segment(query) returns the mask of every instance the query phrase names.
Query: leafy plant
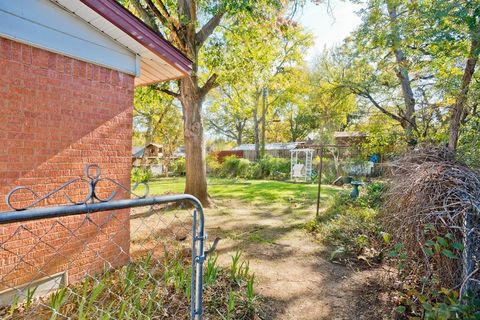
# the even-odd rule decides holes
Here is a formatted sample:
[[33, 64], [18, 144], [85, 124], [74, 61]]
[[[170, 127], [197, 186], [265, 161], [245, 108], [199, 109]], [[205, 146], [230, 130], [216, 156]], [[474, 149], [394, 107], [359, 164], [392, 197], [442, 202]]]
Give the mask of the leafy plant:
[[207, 286], [214, 284], [217, 279], [218, 271], [217, 263], [218, 255], [214, 254], [215, 255], [210, 255], [207, 260], [207, 262], [204, 274], [204, 285]]
[[152, 173], [150, 169], [138, 167], [133, 167], [131, 173], [131, 178], [132, 182], [136, 183], [147, 182], [152, 178]]
[[229, 295], [227, 312], [226, 319], [228, 320], [232, 319], [233, 313], [235, 311], [235, 307], [236, 297], [235, 292], [232, 290], [230, 290]]
[[384, 238], [385, 234], [381, 232], [377, 219], [378, 209], [369, 206], [370, 201], [366, 196], [362, 196], [356, 200], [351, 198], [348, 194], [343, 193], [334, 196], [329, 206], [318, 218], [311, 221], [305, 225], [306, 230], [319, 236], [329, 244], [334, 247], [330, 255], [330, 259], [334, 259], [343, 256], [353, 255], [358, 256], [368, 249], [375, 249], [371, 252], [376, 253], [375, 258], [381, 259], [383, 254]]
[[224, 159], [220, 169], [220, 177], [234, 178], [238, 177], [243, 178], [247, 177], [249, 167], [251, 163], [248, 159], [238, 158], [235, 156], [229, 156]]
[[52, 311], [52, 316], [51, 314], [50, 320], [56, 320], [60, 312], [60, 310], [65, 300], [66, 296], [66, 288], [62, 288], [51, 294], [49, 307], [50, 307]]

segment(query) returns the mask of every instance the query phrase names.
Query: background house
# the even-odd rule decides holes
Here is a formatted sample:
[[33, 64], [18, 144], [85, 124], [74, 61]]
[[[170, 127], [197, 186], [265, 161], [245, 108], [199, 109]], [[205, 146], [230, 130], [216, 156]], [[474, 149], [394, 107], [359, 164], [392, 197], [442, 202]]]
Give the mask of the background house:
[[[302, 148], [305, 144], [305, 142], [290, 142], [286, 143], [271, 143], [265, 144], [265, 154], [274, 157], [286, 158], [290, 158], [290, 150], [298, 148]], [[232, 154], [252, 161], [256, 159], [255, 144], [243, 144], [232, 149]], [[224, 156], [230, 155], [226, 152], [223, 152]]]
[[[191, 62], [166, 41], [113, 0], [24, 0], [20, 1], [0, 1], [0, 112], [2, 119], [0, 123], [0, 200], [15, 186], [27, 186], [42, 196], [68, 180], [81, 175], [86, 164], [95, 163], [103, 169], [103, 174], [118, 181], [128, 187], [130, 183], [133, 91], [134, 86], [182, 77], [190, 72]], [[129, 211], [90, 214], [91, 224], [82, 225], [83, 216], [77, 216], [37, 221], [26, 224], [30, 231], [22, 229], [15, 233], [14, 250], [21, 261], [11, 261], [2, 256], [5, 252], [0, 252], [0, 274], [4, 275], [0, 293], [50, 275], [59, 275], [67, 283], [104, 269], [106, 260], [114, 266], [127, 262], [130, 242], [129, 223]], [[75, 185], [66, 192], [75, 199], [84, 199], [84, 185]], [[0, 243], [18, 227], [16, 223], [1, 226]], [[42, 234], [43, 230], [49, 230], [49, 237], [44, 237], [41, 243], [33, 245], [31, 241], [32, 233]], [[32, 201], [32, 195], [25, 195], [12, 200], [20, 204]], [[49, 200], [49, 204], [65, 203], [65, 199], [61, 196]], [[5, 203], [0, 202], [0, 211], [9, 210]], [[70, 230], [78, 230], [78, 236], [71, 235]], [[107, 219], [114, 214], [116, 219]]]

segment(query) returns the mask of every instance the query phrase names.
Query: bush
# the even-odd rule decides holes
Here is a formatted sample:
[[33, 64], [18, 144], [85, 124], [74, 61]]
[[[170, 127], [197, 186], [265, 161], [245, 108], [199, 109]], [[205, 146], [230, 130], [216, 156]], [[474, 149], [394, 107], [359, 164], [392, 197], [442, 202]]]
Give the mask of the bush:
[[131, 173], [131, 181], [134, 183], [138, 183], [145, 182], [149, 181], [152, 177], [152, 172], [150, 169], [146, 168], [138, 167], [133, 167]]
[[186, 171], [186, 161], [184, 157], [176, 159], [173, 163], [172, 161], [171, 170], [175, 175], [185, 175]]
[[333, 200], [323, 214], [306, 225], [306, 229], [321, 236], [326, 242], [334, 247], [334, 249], [331, 254], [331, 259], [335, 258], [339, 255], [361, 255], [365, 250], [379, 247], [381, 242], [381, 233], [376, 220], [378, 210], [367, 205], [368, 202], [363, 198], [353, 199], [347, 193], [341, 193], [334, 196]]
[[235, 177], [243, 178], [248, 178], [249, 168], [251, 163], [248, 159], [238, 158], [235, 156], [229, 156], [224, 159], [224, 161], [221, 165], [220, 170], [220, 176], [227, 178], [237, 178]]
[[362, 192], [360, 197], [356, 199], [351, 198], [349, 194], [344, 192], [335, 195], [332, 200], [329, 206], [318, 218], [313, 220], [306, 225], [307, 231], [317, 234], [324, 240], [333, 247], [331, 254], [332, 259], [341, 256], [347, 257], [353, 255], [357, 256], [361, 255], [365, 258], [374, 258], [378, 260], [382, 259], [391, 236], [381, 231], [377, 217], [383, 200], [383, 195], [385, 188], [384, 184], [379, 182], [375, 182], [365, 187], [366, 191]]
[[366, 191], [366, 193], [360, 200], [364, 201], [366, 206], [377, 209], [381, 207], [383, 203], [384, 199], [384, 195], [386, 190], [386, 187], [384, 183], [380, 182], [374, 182], [370, 184], [369, 184], [365, 187]]
[[285, 180], [290, 176], [291, 165], [290, 160], [282, 158], [278, 158], [272, 157], [267, 155], [258, 162], [260, 171], [259, 175], [263, 178], [268, 178], [276, 180]]
[[[227, 178], [263, 179], [284, 180], [289, 179], [290, 173], [290, 160], [282, 158], [278, 158], [267, 156], [257, 162], [252, 162], [247, 159], [239, 158], [235, 156], [229, 156], [224, 158], [223, 163], [218, 165], [218, 169], [210, 171], [220, 177]], [[212, 167], [216, 164], [212, 160]], [[207, 157], [207, 163], [209, 161]]]
[[209, 154], [206, 158], [207, 173], [211, 174], [216, 175], [218, 174], [222, 166], [222, 164], [218, 161], [217, 156], [216, 154]]

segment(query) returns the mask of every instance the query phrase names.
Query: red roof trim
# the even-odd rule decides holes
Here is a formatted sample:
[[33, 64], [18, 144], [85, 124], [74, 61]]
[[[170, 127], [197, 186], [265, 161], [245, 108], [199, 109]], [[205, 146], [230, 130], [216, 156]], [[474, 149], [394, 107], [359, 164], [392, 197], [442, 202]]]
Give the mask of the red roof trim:
[[184, 74], [189, 75], [192, 69], [192, 62], [170, 43], [159, 34], [151, 29], [139, 19], [114, 0], [79, 0], [97, 13], [130, 36], [145, 47], [160, 57], [166, 60]]

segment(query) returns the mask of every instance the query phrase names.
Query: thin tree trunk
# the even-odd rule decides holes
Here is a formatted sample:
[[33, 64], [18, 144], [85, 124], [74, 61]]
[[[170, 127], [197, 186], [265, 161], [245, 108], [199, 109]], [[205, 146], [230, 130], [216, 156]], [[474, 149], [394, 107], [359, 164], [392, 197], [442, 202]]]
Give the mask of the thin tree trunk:
[[260, 132], [258, 115], [258, 111], [259, 93], [256, 93], [255, 99], [254, 103], [255, 103], [253, 111], [254, 132], [255, 153], [255, 159], [258, 160], [260, 159]]
[[460, 90], [451, 113], [449, 128], [449, 135], [448, 148], [453, 151], [455, 151], [457, 147], [460, 130], [461, 121], [465, 113], [465, 106], [468, 96], [469, 87], [474, 73], [478, 58], [480, 47], [480, 23], [477, 23], [477, 27], [475, 31], [472, 35], [472, 40], [468, 58], [465, 67]]
[[266, 104], [267, 92], [265, 88], [263, 88], [262, 93], [262, 105], [261, 126], [261, 143], [260, 154], [260, 158], [263, 158], [265, 155], [265, 151], [266, 137], [265, 139], [266, 133], [266, 120], [267, 106]]
[[243, 140], [243, 130], [238, 130], [238, 133], [236, 141], [238, 147], [239, 146], [242, 144]]

